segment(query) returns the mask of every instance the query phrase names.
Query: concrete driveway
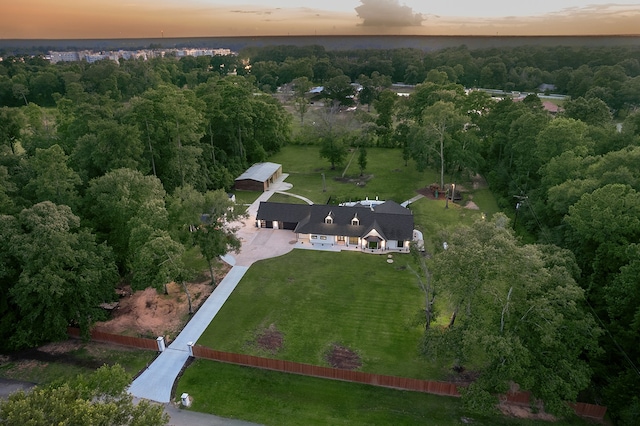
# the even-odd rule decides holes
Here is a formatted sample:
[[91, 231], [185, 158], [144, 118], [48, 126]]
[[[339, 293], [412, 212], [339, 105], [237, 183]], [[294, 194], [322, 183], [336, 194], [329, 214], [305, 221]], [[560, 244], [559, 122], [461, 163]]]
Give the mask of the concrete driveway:
[[266, 201], [276, 191], [291, 186], [281, 181], [271, 186], [273, 190], [263, 193], [248, 209], [248, 219], [232, 224], [237, 230], [237, 236], [243, 241], [240, 253], [227, 255], [222, 258], [233, 267], [219, 284], [176, 338], [149, 366], [146, 370], [133, 381], [129, 388], [129, 393], [138, 398], [164, 403], [170, 403], [172, 386], [190, 355], [189, 345], [195, 343], [217, 314], [242, 278], [251, 264], [260, 260], [279, 256], [290, 252], [295, 247], [295, 234], [291, 231], [260, 229], [255, 226], [255, 218], [260, 201]]

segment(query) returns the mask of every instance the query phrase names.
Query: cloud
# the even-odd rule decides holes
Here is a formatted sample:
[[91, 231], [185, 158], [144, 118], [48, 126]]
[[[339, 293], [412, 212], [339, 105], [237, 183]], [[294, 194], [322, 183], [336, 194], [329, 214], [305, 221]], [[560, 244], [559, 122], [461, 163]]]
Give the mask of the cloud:
[[425, 19], [422, 14], [413, 12], [411, 8], [405, 5], [401, 5], [398, 0], [359, 0], [362, 4], [355, 9], [359, 18], [363, 20], [362, 26], [393, 27], [403, 27], [420, 26]]

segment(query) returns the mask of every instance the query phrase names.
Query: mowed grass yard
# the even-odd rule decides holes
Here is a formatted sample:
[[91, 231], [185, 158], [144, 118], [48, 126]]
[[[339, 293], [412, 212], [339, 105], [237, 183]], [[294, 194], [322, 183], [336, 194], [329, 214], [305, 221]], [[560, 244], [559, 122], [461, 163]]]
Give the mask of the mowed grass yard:
[[[418, 172], [411, 161], [406, 167], [400, 149], [367, 148], [367, 167], [363, 174], [364, 185], [357, 185], [360, 173], [356, 153], [344, 176], [352, 181], [335, 180], [340, 179], [353, 153], [349, 153], [344, 166], [337, 166], [335, 170], [330, 170], [330, 163], [319, 157], [319, 146], [287, 146], [268, 160], [283, 165], [283, 172], [290, 175], [285, 181], [294, 185], [290, 192], [307, 197], [315, 203], [325, 204], [330, 197], [339, 201], [355, 201], [378, 197], [384, 200], [392, 200], [400, 203], [417, 195], [416, 190], [437, 181], [437, 174], [433, 172]], [[323, 173], [325, 176], [323, 187]]]
[[273, 426], [328, 425], [370, 426], [374, 425], [415, 426], [459, 426], [471, 423], [476, 426], [554, 426], [587, 425], [592, 423], [575, 418], [571, 420], [554, 422], [519, 419], [497, 416], [482, 417], [466, 413], [458, 398], [448, 397], [376, 387], [372, 386], [268, 371], [198, 359], [184, 373], [176, 390], [176, 396], [186, 392], [193, 397], [192, 410]]
[[[408, 255], [394, 255], [394, 264], [387, 263], [387, 257], [353, 252], [325, 252], [306, 250], [295, 250], [285, 256], [256, 263], [249, 270], [197, 343], [218, 350], [264, 356], [317, 365], [328, 365], [326, 357], [334, 344], [339, 344], [357, 353], [362, 361], [361, 371], [406, 377], [440, 379], [446, 374], [447, 366], [427, 360], [419, 355], [419, 345], [424, 331], [419, 319], [425, 302], [414, 275], [407, 267], [412, 258]], [[257, 337], [271, 326], [283, 334], [284, 341], [282, 349], [275, 353], [269, 353], [256, 344]]]

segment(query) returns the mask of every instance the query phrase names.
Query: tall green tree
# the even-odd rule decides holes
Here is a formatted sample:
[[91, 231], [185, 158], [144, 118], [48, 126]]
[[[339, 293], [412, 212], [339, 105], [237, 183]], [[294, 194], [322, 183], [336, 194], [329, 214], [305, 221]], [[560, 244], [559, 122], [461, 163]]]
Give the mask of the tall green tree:
[[294, 106], [300, 117], [300, 123], [303, 124], [304, 122], [304, 117], [308, 110], [310, 106], [310, 102], [307, 95], [312, 86], [312, 82], [308, 78], [303, 76], [297, 78], [292, 81], [294, 96]]
[[355, 87], [351, 85], [351, 79], [347, 76], [343, 74], [334, 77], [326, 81], [324, 85], [323, 97], [326, 99], [326, 102], [336, 105], [349, 106], [354, 104]]
[[114, 287], [118, 280], [118, 276], [111, 249], [104, 244], [97, 244], [95, 236], [87, 230], [80, 227], [80, 219], [72, 213], [69, 207], [45, 201], [22, 211], [17, 218], [20, 231], [12, 235], [9, 242], [13, 256], [18, 260], [20, 271], [18, 281], [9, 289], [9, 297], [18, 312], [15, 330], [9, 341], [12, 347], [29, 347], [53, 340], [66, 339], [68, 325], [77, 325], [86, 334], [94, 321], [104, 317], [104, 311], [98, 306], [102, 303], [112, 301], [115, 296]]
[[456, 111], [454, 104], [440, 101], [424, 109], [422, 122], [414, 128], [412, 140], [412, 156], [416, 163], [419, 170], [425, 170], [434, 156], [437, 160], [434, 165], [440, 169], [440, 187], [444, 189], [444, 180], [445, 166], [448, 161], [454, 161], [448, 150], [455, 133], [459, 132], [463, 129], [464, 121], [464, 117]]
[[200, 140], [204, 134], [204, 121], [200, 111], [204, 105], [198, 100], [193, 92], [189, 90], [181, 90], [173, 86], [164, 85], [147, 91], [139, 98], [132, 99], [132, 109], [133, 117], [142, 135], [143, 140], [147, 139], [147, 145], [153, 160], [152, 168], [167, 190], [171, 191], [175, 187], [189, 183], [198, 187], [204, 187], [202, 165], [199, 160], [203, 151], [200, 145]]
[[134, 404], [133, 397], [126, 392], [126, 388], [131, 379], [120, 365], [104, 366], [88, 376], [78, 376], [67, 382], [40, 387], [36, 387], [28, 392], [19, 391], [10, 395], [8, 399], [0, 401], [0, 423], [8, 425], [20, 425], [43, 426], [54, 424], [65, 425], [81, 425], [144, 426], [158, 426], [168, 424], [169, 418], [161, 405], [142, 400]]
[[26, 125], [26, 118], [20, 109], [16, 108], [10, 108], [5, 106], [0, 109], [0, 146], [7, 147], [13, 155], [17, 155], [17, 146], [21, 138], [21, 134]]
[[447, 236], [447, 248], [435, 255], [433, 262], [434, 278], [450, 303], [451, 317], [430, 329], [425, 336], [425, 350], [430, 354], [452, 353], [462, 365], [480, 370], [480, 376], [462, 395], [468, 407], [480, 410], [491, 410], [497, 400], [493, 395], [508, 391], [515, 383], [544, 402], [546, 411], [566, 415], [568, 408], [566, 402], [575, 401], [579, 392], [589, 385], [591, 371], [584, 359], [586, 355], [597, 353], [599, 330], [594, 320], [585, 308], [584, 292], [575, 281], [579, 270], [571, 253], [554, 246], [521, 245], [509, 229], [506, 216], [496, 215], [492, 221], [478, 221], [472, 227], [458, 229]]
[[375, 122], [378, 127], [377, 130], [378, 137], [380, 140], [379, 145], [384, 146], [390, 146], [391, 144], [393, 132], [393, 126], [398, 96], [393, 91], [389, 90], [383, 90], [374, 101], [374, 106], [378, 114]]
[[[127, 169], [117, 169], [91, 181], [85, 197], [85, 216], [91, 222], [98, 233], [114, 249], [119, 267], [123, 272], [128, 270], [127, 262], [132, 251], [131, 243], [132, 231], [143, 225], [148, 229], [147, 234], [154, 230], [166, 229], [166, 211], [164, 198], [166, 194], [161, 182], [155, 176], [145, 176], [138, 171]], [[150, 215], [145, 212], [156, 212]], [[140, 243], [144, 243], [143, 237]], [[136, 219], [141, 217], [145, 220]]]
[[247, 215], [237, 208], [224, 191], [220, 190], [201, 193], [190, 186], [177, 188], [168, 200], [168, 209], [170, 214], [171, 228], [175, 236], [185, 244], [197, 246], [208, 264], [212, 285], [216, 285], [214, 271], [214, 266], [217, 258], [231, 252], [240, 250], [241, 243], [236, 233], [239, 222]]
[[367, 152], [365, 147], [361, 145], [358, 149], [359, 153], [358, 154], [358, 164], [360, 171], [360, 176], [362, 176], [367, 166]]
[[597, 126], [606, 126], [611, 125], [611, 118], [612, 116], [609, 107], [605, 102], [598, 98], [594, 98], [586, 99], [582, 97], [580, 97], [567, 101], [564, 105], [564, 115], [569, 118], [579, 120], [587, 124]]
[[231, 252], [240, 250], [241, 243], [236, 234], [238, 223], [247, 215], [238, 209], [223, 190], [211, 191], [202, 194], [189, 186], [177, 188], [168, 199], [168, 207], [172, 233], [180, 241], [187, 245], [197, 245], [201, 253], [208, 263], [212, 284], [215, 285], [215, 279], [213, 267], [217, 258]]
[[68, 157], [60, 146], [56, 144], [47, 149], [36, 148], [36, 154], [27, 161], [32, 174], [30, 181], [25, 187], [25, 191], [33, 195], [33, 201], [38, 202], [47, 200], [57, 204], [62, 204], [67, 205], [73, 208], [77, 207], [79, 200], [77, 189], [82, 182], [78, 174], [68, 166]]

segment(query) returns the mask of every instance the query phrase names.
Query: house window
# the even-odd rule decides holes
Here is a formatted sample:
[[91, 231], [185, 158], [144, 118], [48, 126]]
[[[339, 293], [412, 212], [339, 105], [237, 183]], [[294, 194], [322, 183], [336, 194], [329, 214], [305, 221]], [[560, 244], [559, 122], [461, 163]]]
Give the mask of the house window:
[[397, 248], [403, 248], [404, 246], [404, 241], [402, 240], [398, 240], [397, 243]]
[[343, 242], [345, 241], [345, 237], [343, 236], [338, 236], [337, 239], [338, 242]]
[[380, 244], [376, 241], [369, 241], [368, 244], [368, 248], [371, 249], [378, 249], [379, 245]]
[[330, 212], [325, 219], [325, 224], [333, 224], [333, 221], [332, 212]]
[[358, 245], [359, 241], [359, 238], [357, 237], [349, 237], [349, 245]]
[[318, 236], [316, 235], [312, 235], [311, 234], [310, 239], [318, 239]]
[[322, 235], [321, 237], [320, 235], [320, 240], [327, 240], [327, 236]]
[[351, 221], [351, 225], [358, 226], [359, 226], [359, 220], [357, 216], [357, 212], [356, 214], [352, 220]]

